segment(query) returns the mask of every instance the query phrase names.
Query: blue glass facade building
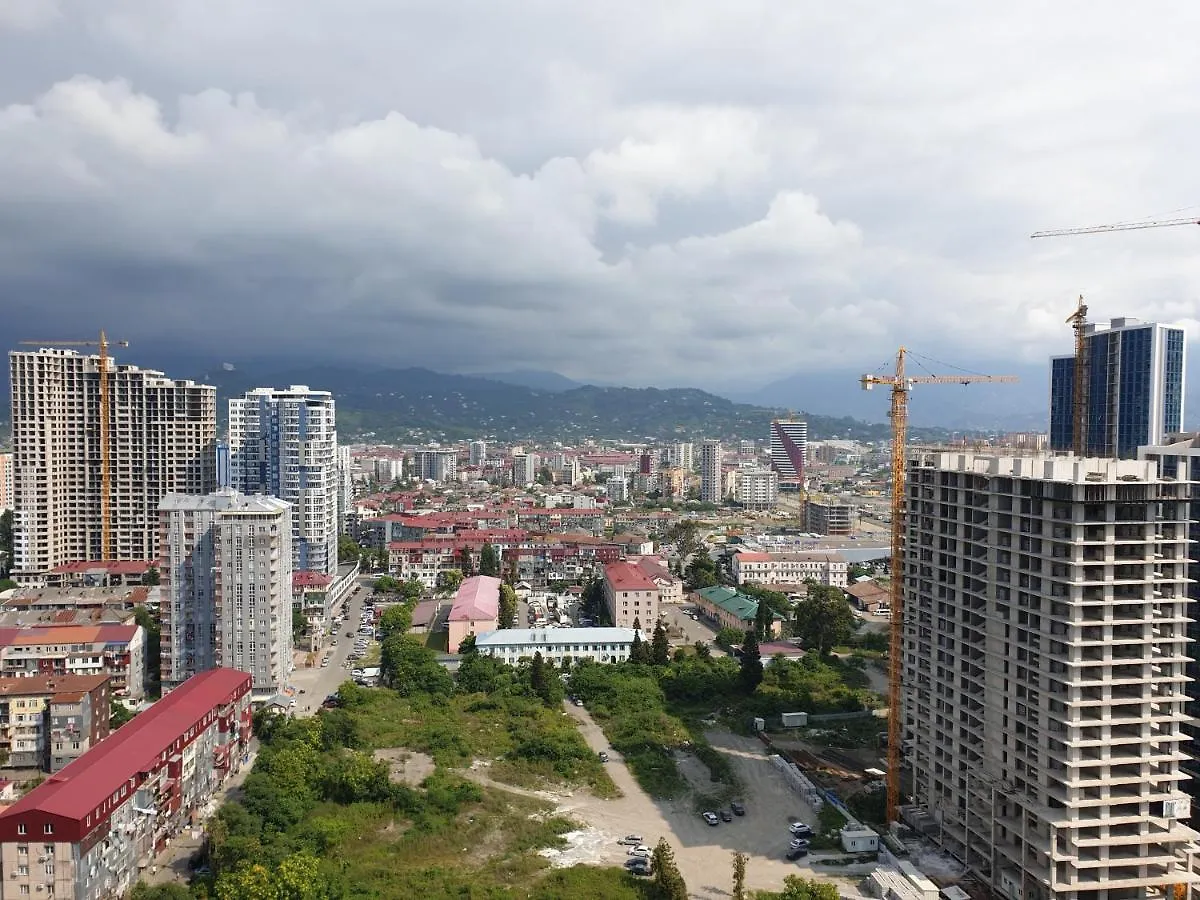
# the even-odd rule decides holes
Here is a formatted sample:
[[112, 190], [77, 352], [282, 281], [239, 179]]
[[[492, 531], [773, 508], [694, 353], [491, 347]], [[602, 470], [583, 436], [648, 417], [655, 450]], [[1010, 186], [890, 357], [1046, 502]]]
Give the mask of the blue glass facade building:
[[[1185, 336], [1180, 328], [1128, 319], [1114, 319], [1106, 330], [1091, 327], [1086, 337], [1088, 349], [1084, 391], [1086, 414], [1086, 454], [1090, 456], [1134, 458], [1140, 446], [1161, 444], [1167, 435], [1181, 431], [1184, 396], [1185, 356]], [[1054, 450], [1071, 450], [1073, 445], [1072, 413], [1075, 375], [1073, 355], [1051, 359], [1050, 447]]]

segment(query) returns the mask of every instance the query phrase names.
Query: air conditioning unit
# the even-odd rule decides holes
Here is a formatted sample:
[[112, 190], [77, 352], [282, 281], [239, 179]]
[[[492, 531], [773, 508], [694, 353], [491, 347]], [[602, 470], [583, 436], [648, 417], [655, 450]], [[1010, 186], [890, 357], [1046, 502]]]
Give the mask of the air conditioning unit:
[[44, 863], [48, 860], [49, 856], [43, 855], [38, 857], [38, 862], [40, 863]]
[[18, 878], [18, 874], [17, 870], [14, 869], [10, 874], [10, 879], [14, 879]]

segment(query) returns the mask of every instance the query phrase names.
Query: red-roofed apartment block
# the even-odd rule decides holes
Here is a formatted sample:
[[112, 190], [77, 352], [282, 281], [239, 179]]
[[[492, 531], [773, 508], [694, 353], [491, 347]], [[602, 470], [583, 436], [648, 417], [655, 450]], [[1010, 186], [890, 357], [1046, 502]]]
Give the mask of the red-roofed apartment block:
[[606, 565], [604, 569], [604, 589], [606, 604], [614, 627], [633, 628], [635, 619], [643, 631], [651, 631], [660, 615], [660, 587], [635, 565], [624, 560]]
[[110, 687], [114, 696], [140, 700], [144, 696], [146, 664], [145, 631], [137, 624], [102, 623], [94, 625], [58, 624], [0, 628], [0, 675], [7, 677], [104, 674], [110, 676]]
[[149, 865], [171, 835], [191, 823], [195, 812], [205, 806], [228, 776], [239, 769], [251, 734], [250, 675], [231, 669], [214, 669], [196, 675], [0, 814], [0, 900], [30, 896], [90, 898], [122, 897], [136, 880], [140, 866]]
[[464, 580], [458, 590], [448, 618], [448, 649], [450, 653], [457, 653], [462, 640], [467, 636], [498, 630], [498, 608], [501, 579], [489, 576], [475, 576]]

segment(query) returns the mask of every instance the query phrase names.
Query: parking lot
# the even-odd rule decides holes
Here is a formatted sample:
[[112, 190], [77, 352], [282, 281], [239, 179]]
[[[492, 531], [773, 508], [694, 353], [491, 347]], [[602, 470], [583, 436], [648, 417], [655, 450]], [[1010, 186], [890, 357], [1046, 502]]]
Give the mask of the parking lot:
[[[693, 810], [691, 798], [657, 802], [646, 795], [585, 709], [568, 706], [567, 711], [580, 721], [581, 732], [593, 750], [610, 752], [609, 774], [625, 796], [614, 800], [600, 800], [586, 795], [563, 798], [561, 810], [605, 835], [594, 862], [621, 865], [628, 859], [626, 849], [615, 841], [627, 834], [640, 834], [651, 847], [664, 835], [672, 845], [692, 898], [729, 898], [732, 879], [732, 853], [740, 850], [748, 855], [747, 886], [754, 889], [778, 889], [788, 873], [834, 881], [813, 873], [803, 862], [788, 862], [784, 857], [790, 838], [788, 823], [796, 819], [816, 825], [816, 815], [789, 787], [767, 757], [759, 741], [719, 731], [708, 735], [713, 747], [729, 755], [743, 784], [746, 815], [711, 827]], [[848, 896], [857, 892], [843, 881], [838, 885]]]

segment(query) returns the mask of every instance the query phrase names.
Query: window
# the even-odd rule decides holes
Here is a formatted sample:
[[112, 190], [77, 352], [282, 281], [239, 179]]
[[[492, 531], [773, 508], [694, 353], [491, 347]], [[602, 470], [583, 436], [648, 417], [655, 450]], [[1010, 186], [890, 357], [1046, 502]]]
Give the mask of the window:
[[43, 830], [44, 834], [50, 835], [54, 833], [54, 827], [52, 823], [45, 823]]
[[27, 826], [23, 823], [19, 823], [17, 827], [18, 834], [22, 835], [27, 834]]

